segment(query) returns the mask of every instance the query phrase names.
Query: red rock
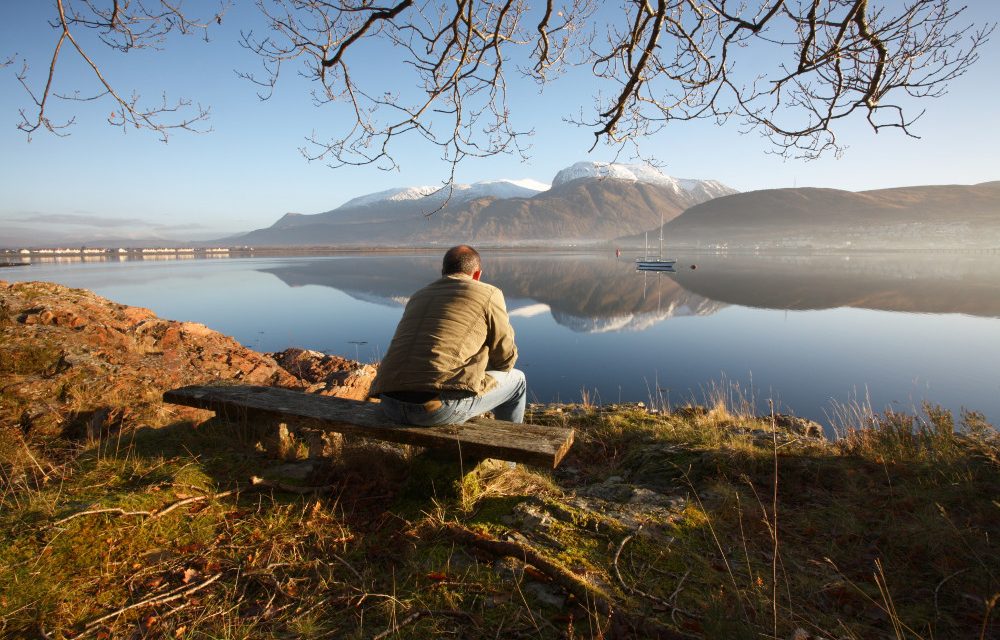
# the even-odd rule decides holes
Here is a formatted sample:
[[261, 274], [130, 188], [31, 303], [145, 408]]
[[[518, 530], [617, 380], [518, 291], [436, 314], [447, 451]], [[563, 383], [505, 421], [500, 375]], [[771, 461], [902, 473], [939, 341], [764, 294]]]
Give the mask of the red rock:
[[118, 305], [118, 309], [123, 317], [126, 323], [133, 326], [145, 320], [155, 318], [155, 314], [149, 309], [138, 307], [133, 307]]
[[[0, 323], [0, 339], [6, 344], [40, 346], [63, 355], [59, 369], [53, 375], [51, 366], [28, 375], [22, 391], [10, 389], [12, 402], [0, 405], [0, 422], [17, 423], [21, 415], [5, 414], [18, 406], [41, 406], [45, 416], [30, 420], [37, 428], [54, 429], [74, 412], [83, 412], [104, 406], [123, 407], [132, 415], [141, 407], [148, 419], [175, 419], [178, 414], [174, 406], [165, 411], [155, 399], [167, 389], [225, 379], [239, 380], [247, 383], [301, 388], [308, 385], [281, 367], [271, 357], [247, 349], [234, 340], [197, 323], [182, 323], [159, 319], [147, 309], [122, 306], [88, 292], [48, 283], [0, 283], [0, 305], [21, 323]], [[65, 393], [68, 384], [73, 393]]]
[[161, 350], [168, 351], [178, 346], [181, 340], [181, 332], [179, 328], [175, 326], [168, 326], [159, 339], [159, 345]]
[[187, 322], [182, 322], [180, 326], [181, 331], [188, 334], [200, 337], [207, 337], [213, 334], [220, 336], [218, 333], [213, 331], [204, 325], [199, 323]]

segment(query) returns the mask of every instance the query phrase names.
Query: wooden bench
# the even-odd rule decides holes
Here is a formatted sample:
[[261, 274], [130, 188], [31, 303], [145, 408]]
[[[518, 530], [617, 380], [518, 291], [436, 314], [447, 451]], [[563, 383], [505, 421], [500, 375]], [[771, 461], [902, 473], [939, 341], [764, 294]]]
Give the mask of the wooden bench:
[[440, 449], [470, 458], [491, 458], [553, 468], [558, 465], [573, 443], [574, 431], [568, 428], [543, 426], [477, 418], [462, 424], [425, 427], [396, 424], [389, 422], [375, 403], [309, 394], [281, 388], [257, 386], [189, 386], [165, 392], [163, 398], [164, 402], [214, 411], [219, 416], [229, 421], [245, 421], [249, 419], [261, 419], [313, 429], [397, 443]]

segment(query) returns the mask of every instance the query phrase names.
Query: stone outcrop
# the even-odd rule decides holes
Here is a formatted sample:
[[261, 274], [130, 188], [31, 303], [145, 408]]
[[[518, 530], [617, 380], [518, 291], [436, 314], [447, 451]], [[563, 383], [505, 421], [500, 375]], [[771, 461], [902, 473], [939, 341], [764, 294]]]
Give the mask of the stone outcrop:
[[360, 400], [366, 400], [376, 372], [375, 366], [332, 355], [325, 354], [317, 351], [295, 348], [290, 348], [281, 352], [268, 354], [284, 369], [307, 384], [307, 392], [330, 396]]
[[190, 410], [162, 405], [159, 400], [163, 391], [186, 385], [226, 382], [296, 388], [340, 397], [365, 398], [375, 367], [313, 352], [292, 349], [274, 357], [254, 351], [202, 324], [161, 319], [148, 309], [119, 304], [84, 290], [44, 282], [0, 283], [0, 376], [3, 382], [0, 422], [27, 430], [38, 428], [57, 431], [84, 424], [89, 435], [125, 422], [158, 423], [186, 415]]

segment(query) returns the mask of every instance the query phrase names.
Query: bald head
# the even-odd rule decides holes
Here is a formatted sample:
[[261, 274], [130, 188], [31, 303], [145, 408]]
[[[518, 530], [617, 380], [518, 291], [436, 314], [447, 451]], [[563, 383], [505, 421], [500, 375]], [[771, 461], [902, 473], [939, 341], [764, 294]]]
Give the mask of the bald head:
[[445, 253], [442, 268], [442, 275], [449, 275], [463, 273], [470, 276], [481, 270], [481, 262], [479, 253], [469, 245], [458, 245], [450, 249]]

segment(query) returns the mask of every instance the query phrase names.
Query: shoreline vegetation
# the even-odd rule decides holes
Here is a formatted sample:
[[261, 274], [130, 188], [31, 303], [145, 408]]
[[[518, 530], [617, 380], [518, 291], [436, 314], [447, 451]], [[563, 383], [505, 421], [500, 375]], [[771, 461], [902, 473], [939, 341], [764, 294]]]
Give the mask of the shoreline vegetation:
[[356, 440], [330, 439], [330, 456], [309, 459], [305, 446], [266, 424], [227, 422], [206, 412], [163, 404], [159, 396], [170, 387], [208, 382], [272, 384], [332, 395], [363, 394], [371, 367], [304, 352], [261, 355], [199, 324], [165, 321], [148, 312], [53, 283], [0, 283], [0, 636], [62, 638], [428, 638], [696, 638], [867, 639], [996, 638], [1000, 627], [1000, 435], [981, 415], [967, 410], [957, 416], [928, 404], [917, 416], [846, 405], [837, 415], [839, 439], [827, 440], [809, 423], [782, 416], [755, 416], [726, 389], [710, 394], [703, 404], [663, 410], [639, 404], [593, 405], [585, 396], [576, 404], [530, 406], [529, 422], [574, 426], [578, 441], [556, 471], [484, 461], [456, 461], [425, 451]]

